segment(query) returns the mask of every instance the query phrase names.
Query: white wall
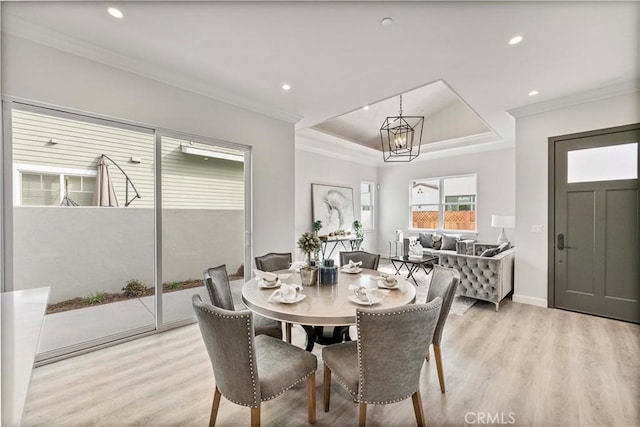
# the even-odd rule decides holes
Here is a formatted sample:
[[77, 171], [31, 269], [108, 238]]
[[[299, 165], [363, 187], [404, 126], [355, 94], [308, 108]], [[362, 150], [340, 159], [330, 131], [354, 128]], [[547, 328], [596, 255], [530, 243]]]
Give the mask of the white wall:
[[[547, 306], [548, 276], [548, 138], [568, 134], [640, 122], [640, 92], [635, 92], [521, 117], [516, 118], [516, 237], [518, 244], [516, 249], [514, 301]], [[542, 233], [531, 233], [531, 225], [542, 225]]]
[[[379, 209], [379, 233], [378, 250], [385, 255], [389, 253], [388, 242], [395, 239], [395, 230], [400, 229], [407, 235], [417, 235], [416, 231], [407, 231], [409, 226], [409, 184], [411, 180], [423, 178], [450, 176], [477, 173], [477, 223], [478, 233], [475, 239], [481, 242], [496, 242], [500, 231], [490, 227], [491, 214], [511, 215], [515, 214], [515, 152], [513, 148], [500, 149], [447, 157], [434, 158], [428, 154], [421, 154], [417, 161], [381, 167], [379, 173], [380, 185], [379, 198], [382, 202]], [[516, 245], [513, 230], [505, 230], [511, 241]]]
[[[361, 181], [378, 182], [376, 166], [363, 164], [324, 155], [298, 148], [295, 151], [295, 203], [296, 207], [295, 218], [295, 231], [296, 237], [307, 231], [312, 231], [311, 183], [330, 184], [354, 188], [354, 217], [360, 220], [360, 187]], [[367, 251], [378, 252], [377, 236], [376, 232], [378, 228], [376, 220], [376, 230], [365, 233], [362, 249]], [[294, 258], [303, 261], [304, 255], [296, 248]], [[376, 191], [375, 202], [379, 207], [379, 198]], [[333, 254], [333, 259], [338, 259], [338, 249]]]
[[[294, 243], [294, 125], [174, 87], [131, 73], [16, 37], [4, 35], [2, 41], [2, 90], [3, 94], [160, 127], [251, 146], [253, 151], [253, 237], [254, 253], [259, 254], [271, 251], [293, 251]], [[278, 206], [277, 212], [272, 207]]]

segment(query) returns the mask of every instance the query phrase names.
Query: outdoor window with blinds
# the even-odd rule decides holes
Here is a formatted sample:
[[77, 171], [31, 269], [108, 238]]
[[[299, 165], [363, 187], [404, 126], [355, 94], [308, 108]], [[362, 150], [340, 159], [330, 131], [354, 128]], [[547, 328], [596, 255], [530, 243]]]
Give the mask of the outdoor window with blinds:
[[363, 230], [374, 230], [374, 218], [373, 214], [374, 210], [374, 184], [370, 182], [361, 182], [361, 204], [361, 213], [360, 218], [362, 225]]
[[453, 230], [476, 231], [477, 175], [467, 175], [463, 176], [432, 178], [415, 180], [410, 183], [410, 206], [411, 210], [410, 228], [417, 229], [444, 230]]
[[19, 176], [20, 184], [20, 204], [24, 206], [58, 206], [63, 204], [63, 200], [71, 200], [79, 206], [91, 206], [95, 185], [96, 176], [77, 176], [66, 174], [27, 172], [22, 171]]

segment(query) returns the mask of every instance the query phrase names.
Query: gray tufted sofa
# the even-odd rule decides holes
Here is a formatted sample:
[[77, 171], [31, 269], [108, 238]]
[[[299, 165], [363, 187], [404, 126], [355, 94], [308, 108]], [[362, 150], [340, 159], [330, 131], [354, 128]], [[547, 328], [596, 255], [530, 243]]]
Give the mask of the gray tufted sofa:
[[495, 303], [498, 312], [500, 302], [507, 294], [513, 290], [513, 271], [515, 248], [510, 248], [492, 257], [482, 257], [478, 255], [485, 249], [495, 246], [475, 243], [474, 248], [474, 255], [457, 254], [449, 251], [439, 251], [439, 262], [441, 266], [453, 268], [460, 272], [460, 280], [456, 294]]

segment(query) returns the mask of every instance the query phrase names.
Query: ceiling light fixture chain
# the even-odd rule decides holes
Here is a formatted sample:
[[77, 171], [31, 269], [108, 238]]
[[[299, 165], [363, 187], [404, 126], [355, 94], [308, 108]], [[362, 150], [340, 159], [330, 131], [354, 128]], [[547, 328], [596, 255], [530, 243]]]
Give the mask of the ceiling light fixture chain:
[[421, 142], [424, 120], [424, 116], [403, 116], [402, 94], [400, 96], [400, 103], [399, 116], [395, 117], [387, 117], [380, 129], [381, 140], [382, 144], [383, 158], [385, 162], [408, 162], [416, 158], [419, 154]]

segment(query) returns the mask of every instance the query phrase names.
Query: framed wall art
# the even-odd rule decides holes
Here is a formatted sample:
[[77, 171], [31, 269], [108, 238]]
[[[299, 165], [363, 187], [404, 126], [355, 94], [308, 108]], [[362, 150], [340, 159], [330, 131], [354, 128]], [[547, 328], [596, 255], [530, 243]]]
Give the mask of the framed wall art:
[[322, 220], [322, 228], [319, 234], [324, 235], [341, 230], [351, 230], [354, 219], [353, 188], [347, 187], [319, 184], [311, 184], [313, 221]]

